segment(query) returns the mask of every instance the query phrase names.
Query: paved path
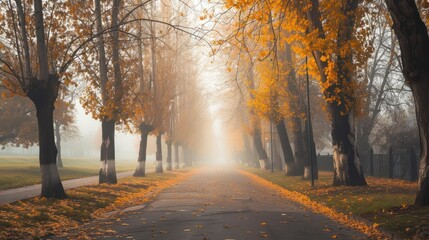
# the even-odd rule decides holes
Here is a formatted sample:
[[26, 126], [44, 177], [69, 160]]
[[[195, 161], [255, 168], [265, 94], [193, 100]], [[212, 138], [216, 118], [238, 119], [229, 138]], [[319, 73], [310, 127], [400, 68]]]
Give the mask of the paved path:
[[100, 239], [154, 239], [177, 240], [195, 239], [226, 240], [254, 240], [269, 239], [273, 240], [324, 239], [367, 239], [362, 234], [339, 224], [324, 216], [307, 211], [299, 205], [284, 198], [277, 192], [258, 184], [235, 170], [223, 170], [219, 168], [207, 168], [181, 183], [160, 193], [155, 200], [146, 206], [135, 206], [111, 219], [95, 223], [94, 225], [118, 231], [113, 235], [100, 237]]
[[[20, 188], [11, 189], [2, 191], [0, 191], [0, 205], [29, 198], [40, 195], [41, 191], [41, 184], [36, 184], [38, 185], [33, 185]], [[62, 181], [65, 190], [74, 188], [98, 183], [99, 177], [94, 175], [93, 177], [89, 177]], [[117, 179], [133, 175], [133, 171], [127, 172], [117, 173]]]

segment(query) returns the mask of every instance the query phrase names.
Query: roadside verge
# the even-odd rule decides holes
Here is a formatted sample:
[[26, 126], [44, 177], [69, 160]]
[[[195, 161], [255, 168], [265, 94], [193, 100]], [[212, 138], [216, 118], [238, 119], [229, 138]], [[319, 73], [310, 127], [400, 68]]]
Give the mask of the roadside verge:
[[[68, 198], [63, 200], [56, 200], [37, 197], [0, 206], [0, 239], [37, 239], [54, 235], [59, 237], [64, 236], [69, 232], [74, 231], [84, 224], [92, 220], [105, 217], [106, 213], [117, 211], [130, 206], [141, 205], [149, 201], [156, 196], [159, 192], [176, 184], [186, 179], [195, 173], [196, 170], [179, 170], [181, 171], [168, 172], [161, 174], [150, 173], [145, 177], [129, 177], [118, 180], [118, 184], [112, 185], [105, 184], [80, 187], [67, 191]], [[80, 237], [84, 238], [84, 232]]]
[[[381, 228], [380, 223], [373, 221], [374, 214], [378, 213], [383, 214], [386, 210], [382, 206], [389, 206], [388, 203], [380, 202], [376, 204], [379, 208], [367, 204], [369, 199], [379, 194], [381, 186], [363, 187], [359, 188], [347, 187], [341, 187], [334, 189], [328, 185], [327, 180], [331, 175], [328, 173], [321, 173], [321, 181], [317, 182], [317, 187], [311, 189], [309, 182], [301, 180], [300, 177], [287, 177], [281, 172], [271, 173], [257, 169], [249, 169], [239, 170], [242, 174], [247, 176], [259, 184], [277, 191], [284, 197], [300, 204], [313, 211], [324, 215], [342, 224], [353, 228], [365, 234], [374, 239], [401, 239], [400, 235], [404, 236], [406, 226], [403, 227], [404, 231], [385, 231]], [[364, 211], [361, 207], [365, 208], [365, 205], [369, 211], [373, 211], [373, 214]], [[360, 190], [365, 195], [366, 199], [355, 191]], [[381, 221], [385, 224], [386, 219], [379, 217]], [[353, 213], [355, 209], [359, 214]], [[403, 203], [406, 208], [406, 203]]]

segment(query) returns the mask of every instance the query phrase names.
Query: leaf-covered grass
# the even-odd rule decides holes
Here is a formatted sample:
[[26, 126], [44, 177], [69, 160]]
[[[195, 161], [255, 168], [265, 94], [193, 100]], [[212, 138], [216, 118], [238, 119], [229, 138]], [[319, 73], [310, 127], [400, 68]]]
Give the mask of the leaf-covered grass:
[[[0, 156], [0, 180], [0, 190], [20, 187], [32, 185], [40, 183], [40, 171], [38, 159], [37, 157], [18, 156]], [[65, 158], [63, 161], [64, 167], [59, 169], [60, 176], [62, 180], [72, 179], [93, 176], [98, 174], [100, 164], [97, 159], [73, 158]], [[116, 168], [118, 172], [131, 171], [135, 169], [137, 160], [116, 160]]]
[[312, 188], [309, 181], [305, 181], [300, 177], [291, 177], [285, 176], [283, 172], [277, 172], [273, 173], [253, 168], [245, 168], [245, 170], [259, 176], [288, 190], [297, 192], [308, 196], [310, 199], [335, 210], [353, 216], [357, 216], [368, 220], [385, 229], [399, 234], [405, 238], [411, 238], [417, 235], [417, 239], [424, 239], [429, 238], [429, 235], [425, 235], [429, 230], [429, 207], [421, 208], [416, 208], [412, 205], [416, 194], [417, 184], [409, 181], [393, 179], [366, 177], [369, 186], [357, 187], [332, 187], [333, 174], [328, 172], [320, 172], [314, 188]]
[[103, 184], [86, 186], [67, 191], [67, 199], [61, 200], [56, 200], [41, 198], [34, 198], [0, 206], [0, 239], [36, 239], [52, 235], [60, 236], [74, 230], [79, 234], [85, 234], [78, 229], [86, 222], [99, 217], [104, 213], [114, 211], [130, 205], [137, 205], [142, 204], [150, 200], [152, 195], [147, 193], [157, 193], [163, 189], [171, 186], [192, 174], [189, 169], [161, 174], [150, 173], [145, 177], [129, 177], [119, 180], [118, 184], [112, 185]]

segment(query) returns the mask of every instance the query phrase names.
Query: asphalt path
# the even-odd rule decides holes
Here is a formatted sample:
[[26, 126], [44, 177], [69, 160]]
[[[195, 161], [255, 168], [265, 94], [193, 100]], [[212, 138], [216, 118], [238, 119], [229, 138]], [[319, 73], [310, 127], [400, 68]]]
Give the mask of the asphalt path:
[[100, 235], [93, 235], [92, 238], [107, 239], [154, 239], [177, 240], [195, 239], [226, 240], [239, 240], [270, 239], [274, 240], [321, 239], [366, 239], [367, 237], [361, 233], [341, 225], [326, 217], [312, 212], [298, 204], [290, 201], [274, 190], [261, 185], [236, 170], [219, 168], [205, 168], [183, 182], [163, 191], [150, 204], [131, 207], [110, 219], [96, 222], [100, 227], [116, 233]]
[[[22, 200], [40, 195], [41, 191], [41, 184], [36, 184], [38, 185], [33, 185], [24, 187], [11, 189], [2, 191], [0, 191], [0, 205], [17, 201]], [[62, 181], [63, 186], [65, 190], [79, 187], [88, 185], [97, 184], [99, 179], [98, 174], [97, 176], [68, 180]], [[129, 172], [125, 172], [117, 173], [117, 177], [118, 179], [130, 176], [132, 176], [133, 170]]]

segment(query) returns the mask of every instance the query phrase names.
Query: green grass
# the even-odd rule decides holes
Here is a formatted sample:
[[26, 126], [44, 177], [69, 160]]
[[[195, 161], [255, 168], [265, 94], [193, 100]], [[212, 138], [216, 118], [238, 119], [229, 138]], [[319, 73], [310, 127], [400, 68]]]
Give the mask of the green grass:
[[[37, 157], [27, 156], [0, 156], [0, 190], [20, 187], [32, 185], [40, 183], [40, 171], [38, 159]], [[60, 176], [62, 180], [72, 179], [98, 175], [100, 163], [97, 159], [73, 158], [65, 158], [63, 161], [64, 167], [59, 169]], [[135, 169], [137, 160], [116, 160], [116, 166], [117, 172], [131, 171]]]
[[333, 173], [324, 172], [319, 173], [319, 179], [315, 183], [315, 187], [312, 188], [309, 181], [305, 181], [300, 177], [292, 177], [284, 176], [284, 172], [277, 172], [273, 173], [253, 168], [245, 168], [244, 170], [251, 172], [289, 190], [298, 192], [308, 196], [312, 200], [316, 201], [331, 208], [349, 215], [357, 216], [378, 224], [382, 228], [399, 234], [406, 239], [410, 239], [417, 235], [422, 235], [414, 239], [426, 239], [423, 235], [417, 232], [429, 232], [429, 207], [419, 208], [412, 206], [417, 188], [417, 184], [402, 180], [368, 177], [365, 178], [370, 186], [354, 187], [347, 187], [343, 186], [337, 187], [332, 186]]

